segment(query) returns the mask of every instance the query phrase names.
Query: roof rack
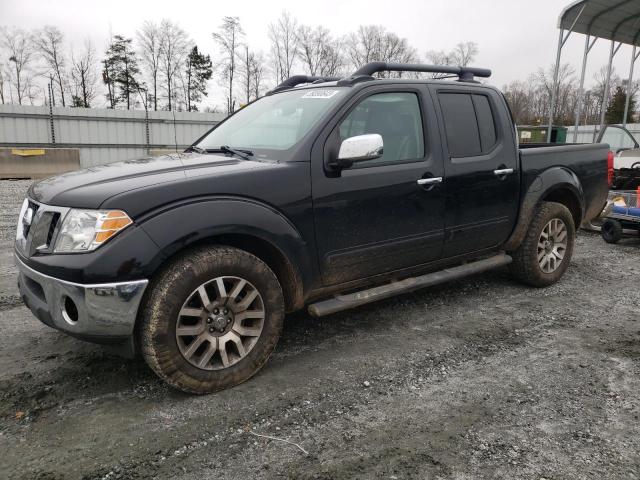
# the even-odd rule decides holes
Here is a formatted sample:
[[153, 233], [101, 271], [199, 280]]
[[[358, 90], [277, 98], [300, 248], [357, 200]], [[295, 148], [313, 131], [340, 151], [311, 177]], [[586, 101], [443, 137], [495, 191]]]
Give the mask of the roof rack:
[[280, 91], [289, 89], [301, 84], [316, 83], [337, 81], [341, 78], [337, 77], [329, 77], [315, 76], [299, 75], [295, 75], [288, 78], [282, 82], [272, 90], [267, 93], [269, 95]]
[[383, 71], [416, 72], [439, 73], [457, 75], [460, 82], [474, 82], [474, 77], [481, 77], [486, 78], [490, 77], [492, 72], [488, 69], [469, 67], [428, 65], [424, 64], [409, 64], [385, 62], [370, 62], [360, 68], [353, 73], [351, 77], [339, 81], [338, 85], [350, 85], [364, 81], [373, 80], [372, 74]]
[[357, 70], [348, 78], [331, 77], [300, 75], [295, 75], [288, 78], [266, 94], [267, 96], [281, 91], [290, 89], [301, 84], [307, 84], [337, 81], [339, 86], [348, 86], [365, 81], [376, 80], [372, 75], [378, 72], [387, 71], [441, 73], [457, 76], [459, 81], [464, 82], [475, 82], [474, 77], [480, 77], [487, 78], [491, 76], [491, 70], [487, 69], [471, 67], [449, 66], [443, 66], [420, 64], [409, 64], [385, 62], [370, 62], [361, 67]]

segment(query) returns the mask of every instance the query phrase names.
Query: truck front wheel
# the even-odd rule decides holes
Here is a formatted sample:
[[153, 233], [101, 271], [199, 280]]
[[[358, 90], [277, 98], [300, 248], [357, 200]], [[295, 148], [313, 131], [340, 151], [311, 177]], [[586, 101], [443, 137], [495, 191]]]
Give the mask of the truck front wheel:
[[266, 362], [276, 345], [282, 330], [284, 311], [283, 294], [277, 278], [270, 268], [254, 255], [239, 249], [219, 246], [199, 248], [186, 253], [171, 262], [153, 279], [141, 311], [137, 327], [139, 345], [146, 362], [161, 378], [174, 387], [186, 392], [200, 394], [210, 393], [242, 383], [254, 375]]
[[568, 267], [573, 251], [575, 239], [575, 228], [572, 215], [564, 205], [553, 202], [542, 202], [537, 208], [525, 237], [518, 249], [511, 253], [513, 260], [511, 270], [515, 277], [529, 285], [537, 287], [544, 287], [555, 283], [560, 279]]

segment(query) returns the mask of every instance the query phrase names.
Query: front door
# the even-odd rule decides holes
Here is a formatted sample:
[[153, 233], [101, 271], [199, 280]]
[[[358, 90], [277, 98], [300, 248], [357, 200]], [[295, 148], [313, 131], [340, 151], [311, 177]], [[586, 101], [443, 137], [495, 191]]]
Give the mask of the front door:
[[[312, 188], [318, 256], [324, 285], [332, 285], [429, 262], [440, 258], [442, 249], [444, 197], [442, 187], [443, 167], [441, 153], [431, 148], [437, 130], [428, 92], [425, 87], [416, 85], [403, 87], [377, 86], [364, 89], [340, 111], [335, 122], [327, 127], [314, 147], [312, 155]], [[383, 157], [357, 164], [336, 174], [327, 167], [327, 163], [337, 155], [341, 141], [354, 136], [374, 133], [381, 134], [384, 144]], [[426, 184], [421, 179], [432, 179]]]
[[442, 87], [433, 86], [432, 91], [439, 105], [443, 145], [445, 152], [446, 203], [444, 257], [447, 258], [495, 247], [507, 240], [516, 223], [519, 205], [519, 187], [520, 177], [518, 157], [514, 134], [514, 128], [504, 102], [493, 89], [461, 87]]

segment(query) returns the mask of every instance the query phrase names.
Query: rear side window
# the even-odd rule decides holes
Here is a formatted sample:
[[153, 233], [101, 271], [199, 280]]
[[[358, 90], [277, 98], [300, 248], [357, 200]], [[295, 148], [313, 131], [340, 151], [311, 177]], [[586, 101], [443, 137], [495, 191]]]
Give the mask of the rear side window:
[[475, 108], [482, 149], [482, 153], [487, 153], [492, 149], [496, 142], [496, 132], [494, 120], [490, 104], [488, 98], [483, 95], [473, 95], [473, 100]]
[[482, 155], [487, 153], [495, 146], [497, 139], [494, 117], [488, 98], [483, 95], [460, 93], [439, 93], [438, 95], [444, 119], [449, 152], [452, 157], [466, 157]]

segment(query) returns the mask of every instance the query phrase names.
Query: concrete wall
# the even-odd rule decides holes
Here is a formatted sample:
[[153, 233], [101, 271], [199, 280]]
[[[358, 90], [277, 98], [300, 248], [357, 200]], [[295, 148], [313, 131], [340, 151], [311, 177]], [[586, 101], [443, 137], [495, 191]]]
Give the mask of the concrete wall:
[[[182, 150], [209, 129], [223, 119], [226, 115], [215, 113], [183, 112], [149, 112], [149, 121], [145, 121], [145, 112], [138, 110], [126, 110], [71, 108], [54, 107], [51, 116], [48, 106], [36, 107], [32, 106], [0, 105], [0, 147], [19, 148], [36, 148], [40, 147], [75, 148], [79, 149], [80, 166], [84, 167], [140, 157], [147, 155], [149, 150]], [[149, 141], [147, 142], [147, 125], [149, 129]]]
[[22, 149], [0, 148], [0, 179], [6, 179], [29, 178], [34, 179], [47, 177], [62, 173], [79, 169], [80, 167], [79, 149], [63, 149], [59, 148], [51, 149]]

